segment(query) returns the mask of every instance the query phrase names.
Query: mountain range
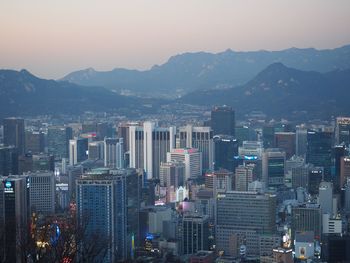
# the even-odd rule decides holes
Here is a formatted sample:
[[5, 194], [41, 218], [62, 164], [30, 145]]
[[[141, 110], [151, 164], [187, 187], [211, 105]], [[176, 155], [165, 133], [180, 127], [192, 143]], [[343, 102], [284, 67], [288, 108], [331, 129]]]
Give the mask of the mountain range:
[[165, 64], [153, 66], [151, 69], [142, 71], [117, 68], [111, 71], [97, 71], [92, 68], [73, 72], [64, 77], [63, 80], [81, 85], [90, 86], [100, 86], [117, 92], [121, 94], [141, 96], [144, 97], [179, 97], [195, 90], [220, 89], [230, 88], [244, 84], [249, 81], [261, 71], [271, 64], [279, 62], [289, 67], [305, 71], [315, 71], [323, 73], [336, 70], [341, 70], [350, 68], [350, 44], [336, 49], [318, 50], [311, 48], [304, 49], [292, 48], [280, 51], [261, 51], [243, 52], [228, 50], [216, 54], [204, 52], [190, 53], [185, 53], [171, 57]]
[[303, 71], [287, 67], [281, 63], [274, 63], [269, 66], [258, 74], [255, 78], [243, 85], [232, 88], [217, 90], [198, 90], [188, 94], [179, 99], [182, 103], [209, 105], [220, 105], [225, 104], [233, 106], [240, 115], [249, 113], [254, 110], [261, 111], [270, 116], [281, 118], [284, 117], [300, 119], [321, 118], [327, 118], [341, 114], [350, 114], [350, 69], [339, 70], [340, 69], [325, 73], [313, 71]]
[[138, 109], [142, 107], [143, 101], [137, 98], [121, 96], [106, 89], [98, 87], [89, 87], [81, 86], [64, 81], [60, 81], [41, 79], [33, 75], [26, 70], [17, 71], [13, 70], [0, 70], [0, 117], [11, 116], [38, 115], [41, 114], [78, 114], [85, 111], [107, 111], [117, 109], [121, 111], [126, 108], [125, 112], [130, 112], [130, 108]]

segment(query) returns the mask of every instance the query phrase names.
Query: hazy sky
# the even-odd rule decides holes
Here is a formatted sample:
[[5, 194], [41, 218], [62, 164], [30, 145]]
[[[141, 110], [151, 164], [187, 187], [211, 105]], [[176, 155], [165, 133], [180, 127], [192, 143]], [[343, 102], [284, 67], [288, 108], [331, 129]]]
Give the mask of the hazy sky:
[[344, 0], [136, 0], [0, 0], [0, 68], [26, 69], [39, 76], [47, 78], [59, 78], [72, 71], [89, 67], [93, 67], [98, 70], [110, 70], [116, 67], [146, 69], [155, 64], [163, 64], [170, 56], [180, 53], [196, 51], [220, 52], [230, 48], [234, 50], [255, 50], [264, 49], [273, 50], [296, 47], [335, 48], [350, 43], [350, 0]]

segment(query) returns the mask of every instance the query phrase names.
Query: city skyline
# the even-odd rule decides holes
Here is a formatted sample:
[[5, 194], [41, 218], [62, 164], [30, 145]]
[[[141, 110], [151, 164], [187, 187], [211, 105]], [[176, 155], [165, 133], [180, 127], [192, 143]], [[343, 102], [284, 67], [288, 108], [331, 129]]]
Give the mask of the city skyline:
[[169, 57], [180, 53], [204, 51], [218, 53], [230, 48], [237, 51], [270, 50], [280, 50], [293, 47], [325, 49], [340, 47], [350, 43], [350, 37], [347, 32], [350, 21], [347, 10], [350, 10], [350, 3], [344, 0], [330, 1], [278, 1], [274, 0], [260, 1], [188, 1], [180, 0], [175, 2], [151, 1], [103, 1], [76, 1], [72, 3], [65, 1], [54, 3], [38, 0], [29, 2], [11, 1], [3, 1], [0, 13], [0, 29], [2, 33], [2, 40], [0, 44], [1, 68], [20, 69], [24, 68], [41, 77], [58, 79], [73, 71], [90, 67], [100, 71], [111, 70], [118, 67], [143, 70], [148, 69], [154, 65], [165, 63]]

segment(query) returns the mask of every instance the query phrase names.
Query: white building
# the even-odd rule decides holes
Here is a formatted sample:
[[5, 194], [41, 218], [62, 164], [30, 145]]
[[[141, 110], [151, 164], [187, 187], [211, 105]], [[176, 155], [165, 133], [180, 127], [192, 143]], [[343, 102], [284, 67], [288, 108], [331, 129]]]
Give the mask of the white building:
[[202, 174], [202, 154], [198, 149], [192, 148], [183, 148], [179, 149], [173, 149], [169, 152], [167, 154], [167, 162], [183, 162], [185, 166], [185, 181], [186, 181], [191, 178], [197, 178], [201, 176]]
[[116, 168], [121, 169], [119, 168], [124, 168], [124, 151], [123, 138], [118, 138], [120, 139], [114, 138], [105, 138], [104, 143], [104, 163], [105, 167]]

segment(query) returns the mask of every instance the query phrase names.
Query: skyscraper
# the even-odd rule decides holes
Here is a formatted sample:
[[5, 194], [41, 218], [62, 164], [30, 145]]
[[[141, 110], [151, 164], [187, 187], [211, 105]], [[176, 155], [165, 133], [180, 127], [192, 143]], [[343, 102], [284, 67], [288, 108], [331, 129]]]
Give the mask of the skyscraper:
[[73, 132], [71, 127], [59, 126], [52, 126], [48, 128], [48, 133], [47, 137], [48, 149], [49, 154], [53, 154], [55, 158], [56, 159], [60, 160], [63, 158], [68, 158], [69, 156], [69, 140], [72, 139], [73, 133]]
[[281, 150], [285, 151], [287, 160], [295, 154], [296, 138], [296, 134], [293, 132], [276, 132], [274, 135], [275, 140], [275, 144], [274, 144], [276, 148], [280, 148]]
[[135, 126], [130, 126], [129, 128], [130, 163], [130, 167], [137, 168], [141, 168], [145, 170], [148, 179], [152, 179], [159, 178], [159, 169], [161, 162], [166, 162], [167, 154], [171, 149], [175, 148], [175, 139], [176, 131], [175, 127], [171, 127], [167, 128], [158, 127], [155, 122], [144, 122], [143, 127]]
[[104, 160], [104, 141], [93, 141], [88, 143], [88, 156], [89, 160]]
[[217, 170], [221, 168], [227, 169], [228, 170], [233, 171], [235, 167], [235, 161], [234, 157], [238, 155], [238, 141], [231, 136], [219, 135], [217, 135], [213, 137], [215, 149], [214, 162], [214, 169]]
[[263, 152], [262, 165], [263, 172], [262, 175], [263, 181], [266, 182], [267, 186], [278, 187], [283, 185], [284, 184], [285, 162], [285, 152], [281, 151], [277, 148], [268, 148], [270, 149], [266, 149], [264, 153]]
[[322, 217], [321, 210], [318, 204], [306, 204], [306, 205], [302, 205], [298, 207], [293, 207], [292, 210], [292, 236], [293, 240], [296, 232], [311, 231], [313, 231], [316, 238], [320, 238], [321, 233], [322, 221], [321, 223]]
[[238, 191], [248, 191], [248, 184], [254, 181], [254, 169], [255, 165], [253, 164], [249, 164], [247, 165], [239, 165], [235, 170], [235, 190]]
[[235, 236], [239, 236], [245, 241], [242, 245], [247, 246], [247, 255], [259, 255], [259, 236], [262, 234], [271, 234], [275, 232], [276, 195], [264, 195], [253, 192], [228, 191], [228, 192], [217, 195], [216, 220], [216, 245], [218, 251], [224, 251], [224, 254], [231, 255], [230, 240]]
[[69, 140], [69, 164], [71, 165], [75, 165], [87, 159], [88, 157], [87, 152], [88, 154], [88, 139], [86, 138], [79, 138], [75, 139]]
[[214, 149], [213, 132], [210, 127], [193, 127], [192, 125], [188, 125], [184, 127], [181, 127], [179, 132], [180, 148], [197, 148], [202, 154], [202, 169], [205, 171], [214, 169]]
[[30, 208], [32, 212], [34, 212], [45, 215], [53, 214], [55, 211], [55, 178], [53, 172], [39, 172], [35, 173], [29, 173], [30, 193]]
[[313, 131], [309, 130], [307, 134], [307, 145], [306, 162], [314, 164], [316, 166], [324, 167], [324, 176], [325, 180], [331, 180], [330, 175], [331, 175], [332, 157], [332, 133], [327, 131]]
[[34, 154], [36, 154], [43, 153], [45, 149], [45, 137], [43, 132], [39, 131], [26, 131], [25, 134], [25, 153], [30, 152]]
[[160, 168], [160, 178], [159, 176], [160, 181], [160, 185], [168, 187], [173, 186], [174, 188], [175, 189], [179, 187], [184, 185], [185, 179], [184, 181], [185, 175], [185, 166], [183, 162], [167, 162], [165, 163], [161, 163]]
[[14, 146], [17, 148], [19, 155], [23, 155], [25, 152], [25, 138], [24, 123], [24, 119], [20, 118], [6, 118], [3, 120], [4, 132], [4, 145], [7, 146]]
[[105, 243], [107, 249], [107, 253], [101, 262], [114, 262], [118, 260], [125, 260], [131, 258], [134, 250], [134, 242], [138, 242], [139, 224], [138, 217], [140, 192], [140, 178], [135, 169], [121, 169], [117, 170], [111, 170], [105, 173], [100, 171], [92, 172], [83, 176], [82, 178], [77, 180], [76, 185], [77, 213], [79, 225], [86, 225], [86, 239], [81, 242], [89, 242], [92, 237], [102, 238]]
[[5, 178], [3, 177], [1, 181], [0, 192], [0, 227], [4, 236], [4, 241], [3, 245], [5, 262], [23, 262], [23, 246], [27, 244], [29, 221], [29, 183], [27, 177], [11, 177]]
[[169, 152], [167, 154], [167, 162], [173, 162], [175, 161], [184, 163], [185, 167], [185, 172], [184, 181], [186, 181], [191, 178], [193, 179], [201, 177], [202, 173], [202, 153], [197, 150], [199, 149], [191, 148], [186, 148], [182, 149], [173, 149]]
[[211, 112], [211, 127], [213, 131], [214, 135], [224, 135], [235, 136], [235, 113], [233, 109], [231, 107], [224, 105], [225, 106], [214, 107]]
[[297, 126], [296, 129], [296, 155], [299, 156], [305, 156], [305, 155], [307, 151], [307, 130], [305, 127], [301, 126]]
[[18, 174], [19, 169], [18, 164], [18, 154], [17, 150], [18, 149], [13, 146], [0, 147], [0, 176], [7, 176], [10, 174], [15, 175], [13, 174]]
[[340, 144], [343, 143], [348, 146], [349, 146], [350, 142], [350, 117], [337, 117], [336, 121], [335, 136], [336, 144]]
[[104, 163], [105, 167], [116, 168], [124, 168], [124, 142], [123, 138], [118, 138], [120, 139], [114, 138], [105, 138], [104, 143]]

